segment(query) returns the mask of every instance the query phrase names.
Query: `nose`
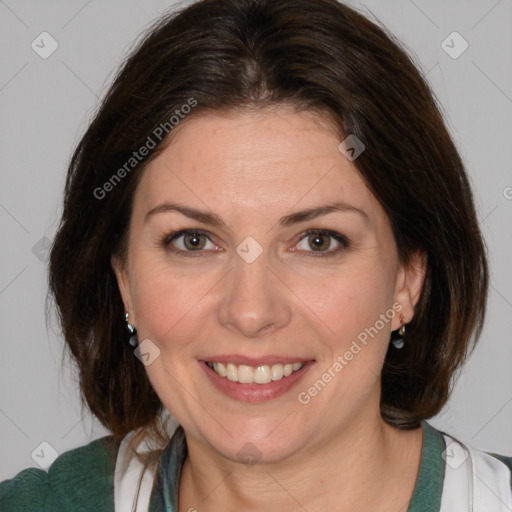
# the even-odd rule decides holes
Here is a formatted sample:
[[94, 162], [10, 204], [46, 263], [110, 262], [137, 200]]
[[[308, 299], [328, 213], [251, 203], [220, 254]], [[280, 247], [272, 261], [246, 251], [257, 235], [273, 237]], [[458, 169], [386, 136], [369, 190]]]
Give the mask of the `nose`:
[[264, 251], [255, 261], [249, 263], [235, 254], [232, 270], [227, 274], [217, 313], [218, 320], [221, 325], [248, 338], [257, 338], [273, 332], [289, 324], [291, 317], [290, 297], [291, 293], [275, 270], [270, 267]]

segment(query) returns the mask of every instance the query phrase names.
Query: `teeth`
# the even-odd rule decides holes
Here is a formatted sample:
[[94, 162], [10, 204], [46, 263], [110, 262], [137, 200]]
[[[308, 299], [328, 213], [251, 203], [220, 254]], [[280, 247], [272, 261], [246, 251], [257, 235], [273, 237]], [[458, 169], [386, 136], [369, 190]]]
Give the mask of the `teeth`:
[[213, 363], [213, 368], [220, 376], [225, 377], [226, 377], [227, 373], [225, 366], [221, 364], [217, 363]]
[[208, 366], [221, 376], [233, 382], [239, 382], [245, 384], [267, 384], [273, 381], [277, 381], [299, 370], [303, 367], [303, 363], [292, 363], [283, 364], [279, 363], [271, 366], [267, 365], [261, 365], [257, 367], [253, 367], [246, 365], [237, 365], [230, 363], [225, 364], [218, 362], [214, 363], [208, 362]]
[[[237, 368], [234, 364], [228, 363], [226, 369], [227, 376], [228, 380], [230, 380], [234, 382], [238, 382], [238, 372]], [[218, 363], [221, 364], [223, 363]]]
[[265, 365], [261, 366], [258, 366], [254, 371], [253, 378], [253, 382], [259, 384], [266, 384], [271, 382], [271, 371], [269, 367]]
[[249, 384], [253, 382], [254, 373], [254, 369], [252, 367], [245, 365], [240, 365], [238, 368], [238, 381], [241, 383], [249, 383]]
[[270, 373], [271, 371], [271, 379], [274, 381], [280, 380], [284, 375], [284, 369], [282, 364], [276, 364], [271, 367]]

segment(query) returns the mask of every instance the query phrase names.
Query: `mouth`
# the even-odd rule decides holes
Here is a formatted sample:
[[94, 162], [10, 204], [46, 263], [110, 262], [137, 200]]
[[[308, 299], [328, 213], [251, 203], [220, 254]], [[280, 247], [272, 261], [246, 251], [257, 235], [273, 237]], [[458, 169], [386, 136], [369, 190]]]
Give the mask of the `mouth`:
[[305, 375], [315, 364], [315, 360], [294, 360], [276, 357], [253, 359], [234, 356], [230, 357], [222, 356], [222, 360], [198, 360], [209, 381], [217, 391], [228, 397], [237, 401], [250, 402], [260, 402], [276, 398], [289, 392], [303, 380]]
[[256, 366], [255, 367], [243, 364], [237, 365], [233, 363], [211, 362], [206, 361], [207, 366], [215, 372], [221, 377], [225, 378], [232, 382], [238, 382], [244, 384], [268, 384], [274, 381], [279, 381], [285, 377], [289, 376], [303, 368], [304, 363], [300, 362], [288, 363], [277, 363], [270, 365], [265, 364]]

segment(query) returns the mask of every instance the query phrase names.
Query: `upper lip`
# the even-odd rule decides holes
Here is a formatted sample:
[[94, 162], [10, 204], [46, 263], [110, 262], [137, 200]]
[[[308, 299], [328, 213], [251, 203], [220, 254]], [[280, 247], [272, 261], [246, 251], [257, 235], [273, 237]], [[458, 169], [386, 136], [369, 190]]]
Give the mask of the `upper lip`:
[[245, 365], [255, 367], [265, 365], [271, 365], [280, 363], [284, 364], [299, 363], [305, 363], [314, 359], [295, 356], [272, 355], [257, 357], [250, 357], [234, 354], [228, 354], [226, 355], [214, 355], [201, 358], [202, 361], [216, 363], [231, 363], [237, 365]]

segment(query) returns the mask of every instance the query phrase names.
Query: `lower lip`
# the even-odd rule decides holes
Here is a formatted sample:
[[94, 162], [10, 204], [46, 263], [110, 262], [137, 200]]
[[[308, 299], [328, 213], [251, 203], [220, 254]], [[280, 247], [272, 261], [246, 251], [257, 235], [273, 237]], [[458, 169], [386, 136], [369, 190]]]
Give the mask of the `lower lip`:
[[294, 386], [298, 384], [313, 365], [315, 361], [307, 361], [301, 369], [277, 381], [272, 381], [267, 384], [245, 384], [231, 381], [225, 377], [222, 377], [209, 367], [205, 361], [199, 361], [200, 365], [214, 386], [220, 391], [231, 398], [239, 401], [250, 402], [260, 402], [276, 398], [290, 391]]

